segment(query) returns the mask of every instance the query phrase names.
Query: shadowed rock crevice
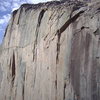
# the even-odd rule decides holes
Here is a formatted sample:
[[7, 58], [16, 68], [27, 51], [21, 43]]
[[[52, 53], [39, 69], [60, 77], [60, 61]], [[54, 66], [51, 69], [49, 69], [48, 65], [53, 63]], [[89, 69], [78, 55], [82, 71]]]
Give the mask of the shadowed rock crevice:
[[95, 36], [100, 35], [99, 31], [100, 31], [98, 27], [94, 33]]
[[[65, 24], [59, 29], [58, 29], [56, 34], [58, 38], [57, 43], [57, 52], [56, 59], [56, 63], [57, 64], [58, 64], [59, 60], [60, 46], [60, 42], [61, 34], [67, 29], [70, 24], [77, 20], [77, 19], [80, 15], [81, 14], [85, 12], [83, 11], [81, 11], [75, 15], [71, 18], [65, 22]], [[63, 100], [65, 100], [65, 94], [66, 84], [64, 84], [63, 96]], [[57, 72], [56, 73], [56, 82], [55, 80], [56, 84], [55, 86], [57, 87], [57, 77], [57, 75], [58, 77]], [[57, 67], [58, 66], [56, 65], [56, 71], [57, 71]], [[57, 90], [57, 89], [56, 87], [56, 92]]]
[[67, 20], [63, 26], [59, 29], [57, 30], [56, 34], [58, 38], [57, 43], [57, 50], [56, 63], [60, 62], [59, 61], [59, 57], [60, 49], [60, 41], [61, 35], [67, 28], [72, 22], [73, 24], [75, 20], [76, 21], [79, 16], [83, 13], [85, 12], [83, 11], [81, 11], [75, 15]]
[[20, 20], [22, 14], [23, 8], [20, 8], [20, 10], [18, 18], [17, 25], [19, 24]]
[[9, 26], [8, 24], [5, 30], [4, 39], [7, 33], [8, 27]]
[[66, 30], [68, 26], [72, 23], [74, 23], [75, 20], [83, 13], [85, 12], [83, 11], [81, 11], [75, 15], [67, 20], [63, 26], [59, 29], [58, 28], [59, 34], [60, 34]]
[[64, 84], [63, 95], [63, 100], [65, 100], [65, 95], [66, 83]]
[[[55, 100], [57, 100], [57, 84], [59, 83], [57, 82], [57, 69], [56, 69], [56, 79], [55, 79]], [[56, 67], [57, 68], [57, 67]]]
[[25, 88], [25, 76], [26, 72], [25, 70], [23, 82], [22, 92], [22, 96], [23, 100], [24, 100]]
[[59, 57], [60, 49], [60, 43], [61, 33], [58, 32], [57, 35], [58, 38], [57, 43], [57, 52], [56, 61], [56, 65], [59, 61]]
[[16, 63], [15, 60], [15, 54], [13, 52], [12, 64], [12, 83], [14, 83], [15, 75], [16, 68], [15, 63]]
[[40, 13], [38, 19], [36, 30], [35, 34], [35, 38], [33, 51], [33, 60], [34, 62], [35, 55], [37, 50], [36, 49], [38, 37], [39, 32], [39, 28], [41, 24], [42, 19], [46, 10], [43, 9]]
[[20, 58], [20, 67], [21, 75], [20, 76], [22, 80], [21, 82], [22, 84], [21, 83], [22, 89], [21, 87], [22, 91], [21, 89], [22, 94], [21, 92], [22, 96], [22, 100], [26, 99], [25, 98], [25, 86], [27, 74], [26, 73], [26, 62], [24, 62], [23, 63], [22, 58]]
[[15, 17], [18, 11], [19, 10], [14, 10], [12, 14], [13, 16], [14, 17]]
[[11, 29], [12, 30], [15, 18], [16, 14], [17, 14], [18, 10], [15, 10], [14, 12], [13, 10], [12, 17]]

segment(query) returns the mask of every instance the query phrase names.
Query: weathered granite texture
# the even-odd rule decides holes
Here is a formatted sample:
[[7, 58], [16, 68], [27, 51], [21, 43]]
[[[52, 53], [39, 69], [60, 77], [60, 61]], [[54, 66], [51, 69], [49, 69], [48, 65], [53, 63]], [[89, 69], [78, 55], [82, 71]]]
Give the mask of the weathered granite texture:
[[53, 1], [54, 2], [42, 3], [36, 5], [28, 4], [22, 5], [19, 9], [13, 12], [11, 20], [10, 20], [4, 36], [3, 42], [1, 47], [0, 45], [0, 100], [100, 100], [100, 1], [94, 2], [89, 3], [85, 2], [74, 1], [62, 3]]

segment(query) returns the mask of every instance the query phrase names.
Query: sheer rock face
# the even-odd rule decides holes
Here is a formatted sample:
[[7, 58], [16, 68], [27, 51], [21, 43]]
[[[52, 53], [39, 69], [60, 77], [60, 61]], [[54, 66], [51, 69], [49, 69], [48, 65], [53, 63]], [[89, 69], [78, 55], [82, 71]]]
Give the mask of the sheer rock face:
[[100, 2], [89, 3], [79, 3], [71, 2], [67, 3], [53, 2], [49, 2], [47, 3], [34, 5], [26, 4], [22, 5], [18, 10], [13, 12], [12, 17], [6, 30], [3, 42], [1, 47], [0, 45], [0, 100], [100, 100]]

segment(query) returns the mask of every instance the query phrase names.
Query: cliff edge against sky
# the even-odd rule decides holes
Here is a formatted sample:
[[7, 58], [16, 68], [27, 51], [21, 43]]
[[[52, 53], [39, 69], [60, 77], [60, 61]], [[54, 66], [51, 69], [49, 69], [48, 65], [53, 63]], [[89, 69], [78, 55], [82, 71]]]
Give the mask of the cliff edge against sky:
[[90, 2], [70, 1], [69, 0], [64, 3], [63, 2], [55, 1], [45, 3], [35, 4], [24, 4], [17, 10], [13, 12], [11, 20], [10, 20], [5, 33], [2, 45], [0, 47], [0, 100], [100, 100], [100, 1], [98, 0], [94, 2]]

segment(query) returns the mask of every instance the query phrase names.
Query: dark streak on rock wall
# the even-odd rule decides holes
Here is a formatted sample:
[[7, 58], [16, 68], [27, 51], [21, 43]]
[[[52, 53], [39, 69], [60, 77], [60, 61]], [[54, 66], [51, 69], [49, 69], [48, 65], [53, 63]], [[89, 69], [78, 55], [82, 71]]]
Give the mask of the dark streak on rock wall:
[[72, 22], [73, 24], [75, 20], [83, 13], [85, 12], [83, 11], [81, 11], [75, 15], [67, 20], [63, 26], [59, 29], [57, 31], [56, 35], [58, 36], [57, 49], [56, 63], [60, 62], [59, 61], [59, 57], [60, 49], [60, 41], [61, 35], [67, 28]]
[[16, 64], [15, 59], [15, 54], [13, 52], [12, 64], [12, 83], [14, 84], [15, 75], [16, 69], [15, 62]]
[[36, 49], [38, 37], [39, 32], [39, 28], [41, 24], [41, 22], [45, 12], [44, 8], [40, 13], [38, 19], [36, 30], [35, 34], [35, 38], [33, 51], [33, 60], [34, 62], [36, 52], [37, 50]]

